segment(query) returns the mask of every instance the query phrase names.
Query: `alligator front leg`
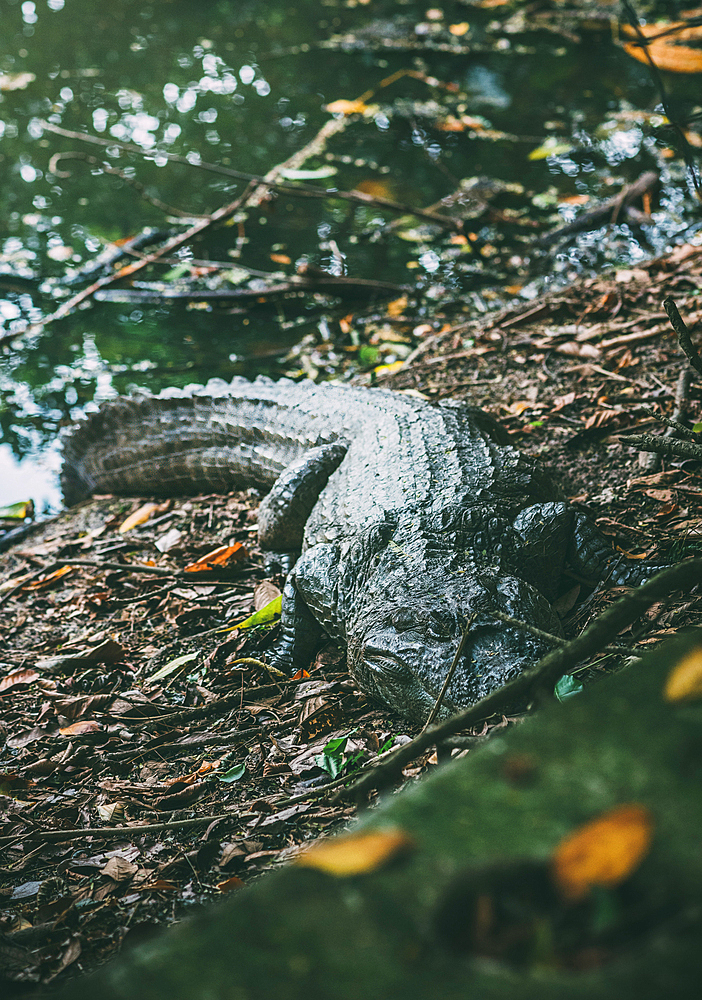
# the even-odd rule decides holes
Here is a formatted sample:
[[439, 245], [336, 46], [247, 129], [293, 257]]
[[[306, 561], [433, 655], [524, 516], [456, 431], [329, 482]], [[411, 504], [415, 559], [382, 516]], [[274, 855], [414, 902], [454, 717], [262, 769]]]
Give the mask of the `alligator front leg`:
[[338, 547], [333, 544], [320, 544], [305, 552], [287, 578], [283, 593], [281, 622], [282, 634], [274, 652], [273, 665], [287, 673], [307, 668], [326, 637], [341, 637], [339, 618], [334, 613], [334, 600], [337, 593], [339, 558]]

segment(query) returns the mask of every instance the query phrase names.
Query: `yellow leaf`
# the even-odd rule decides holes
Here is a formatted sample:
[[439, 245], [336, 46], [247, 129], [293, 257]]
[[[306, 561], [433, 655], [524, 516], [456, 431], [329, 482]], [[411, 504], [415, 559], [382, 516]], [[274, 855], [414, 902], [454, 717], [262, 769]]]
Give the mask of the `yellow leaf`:
[[413, 847], [413, 842], [409, 835], [398, 829], [385, 830], [341, 836], [318, 843], [302, 853], [297, 860], [298, 864], [316, 869], [338, 877], [345, 877], [372, 872], [396, 857], [409, 851]]
[[638, 804], [627, 804], [615, 808], [579, 828], [561, 841], [552, 857], [552, 871], [555, 881], [565, 898], [573, 901], [583, 899], [593, 886], [615, 886], [629, 876], [638, 866], [649, 850], [653, 831], [653, 821], [648, 809]]
[[[654, 64], [660, 69], [672, 72], [685, 73], [702, 73], [702, 25], [685, 26], [687, 22], [647, 23], [639, 26], [640, 33], [649, 40], [645, 47], [635, 40], [624, 44], [624, 50], [635, 59], [647, 65], [649, 61], [646, 52]], [[633, 39], [637, 39], [639, 35], [631, 25], [622, 25], [623, 33]], [[691, 42], [692, 46], [681, 44], [686, 41]]]
[[673, 668], [668, 676], [664, 690], [665, 700], [673, 702], [684, 700], [691, 700], [702, 697], [702, 647], [697, 646], [688, 652]]
[[554, 137], [550, 137], [545, 140], [543, 144], [530, 152], [527, 157], [531, 161], [535, 161], [545, 159], [550, 156], [555, 156], [564, 154], [568, 152], [573, 148], [570, 142], [559, 141]]
[[159, 507], [158, 504], [151, 502], [143, 505], [136, 511], [127, 517], [123, 523], [119, 526], [118, 531], [121, 533], [125, 533], [142, 524], [143, 524], [151, 518]]
[[326, 105], [326, 110], [332, 114], [340, 113], [346, 115], [365, 112], [369, 107], [362, 100], [347, 100], [341, 99]]
[[469, 22], [461, 22], [455, 24], [449, 25], [448, 29], [451, 34], [457, 37], [465, 35], [468, 31], [470, 27]]
[[401, 370], [406, 362], [399, 360], [392, 363], [376, 366], [374, 370], [375, 375], [384, 374], [389, 374]]
[[394, 300], [393, 300], [387, 304], [386, 311], [387, 315], [394, 317], [402, 315], [407, 306], [408, 302], [407, 296], [403, 296]]

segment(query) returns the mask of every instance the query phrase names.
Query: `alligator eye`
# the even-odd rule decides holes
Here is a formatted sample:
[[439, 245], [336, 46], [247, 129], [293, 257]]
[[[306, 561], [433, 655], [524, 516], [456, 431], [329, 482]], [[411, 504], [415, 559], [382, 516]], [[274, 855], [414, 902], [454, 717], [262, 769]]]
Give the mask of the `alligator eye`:
[[451, 635], [453, 622], [450, 616], [436, 611], [432, 611], [427, 622], [427, 628], [431, 635], [441, 638], [445, 638]]
[[391, 624], [399, 631], [406, 631], [416, 625], [417, 618], [415, 613], [410, 608], [401, 608], [394, 611], [391, 616]]

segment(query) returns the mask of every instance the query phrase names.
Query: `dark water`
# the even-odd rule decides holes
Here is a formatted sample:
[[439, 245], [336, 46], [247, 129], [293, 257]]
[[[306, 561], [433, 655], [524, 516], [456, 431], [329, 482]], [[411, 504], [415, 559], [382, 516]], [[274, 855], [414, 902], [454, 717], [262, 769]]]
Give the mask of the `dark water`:
[[[419, 285], [426, 297], [413, 313], [420, 323], [437, 296], [485, 308], [510, 292], [533, 298], [546, 286], [613, 262], [628, 265], [695, 233], [695, 216], [684, 168], [660, 113], [659, 98], [647, 70], [620, 49], [602, 21], [574, 42], [532, 24], [521, 30], [518, 4], [484, 9], [475, 3], [448, 3], [436, 8], [409, 2], [193, 2], [189, 0], [0, 0], [0, 271], [13, 276], [0, 285], [0, 428], [0, 504], [31, 497], [39, 504], [56, 503], [57, 429], [94, 402], [141, 385], [152, 390], [238, 374], [298, 372], [299, 361], [287, 351], [302, 338], [338, 341], [340, 352], [357, 350], [353, 337], [345, 343], [338, 319], [358, 307], [313, 297], [237, 312], [230, 307], [99, 303], [23, 336], [24, 327], [50, 313], [79, 286], [67, 283], [109, 243], [151, 228], [177, 230], [187, 224], [173, 212], [208, 214], [243, 192], [244, 182], [197, 169], [200, 160], [260, 175], [305, 146], [333, 116], [324, 106], [364, 95], [368, 107], [303, 165], [311, 184], [347, 190], [357, 187], [412, 205], [429, 205], [451, 193], [463, 178], [484, 177], [516, 186], [499, 206], [546, 227], [572, 217], [574, 196], [606, 197], [650, 168], [661, 171], [662, 187], [651, 225], [637, 233], [624, 226], [587, 234], [550, 256], [533, 252], [534, 229], [502, 225], [498, 213], [477, 223], [478, 255], [451, 234], [411, 218], [390, 229], [397, 214], [336, 199], [305, 199], [283, 195], [180, 250], [168, 265], [139, 276], [158, 281], [195, 258], [291, 275], [300, 262], [359, 277]], [[689, 119], [700, 112], [700, 76], [666, 78], [679, 114]], [[89, 145], [46, 131], [40, 120], [70, 130], [135, 144], [145, 155]], [[170, 208], [158, 208], [143, 199], [130, 179]], [[192, 163], [169, 163], [163, 152], [177, 153]], [[246, 284], [251, 278], [238, 273], [230, 281]], [[383, 86], [398, 71], [412, 71]], [[78, 154], [53, 163], [56, 154]]]

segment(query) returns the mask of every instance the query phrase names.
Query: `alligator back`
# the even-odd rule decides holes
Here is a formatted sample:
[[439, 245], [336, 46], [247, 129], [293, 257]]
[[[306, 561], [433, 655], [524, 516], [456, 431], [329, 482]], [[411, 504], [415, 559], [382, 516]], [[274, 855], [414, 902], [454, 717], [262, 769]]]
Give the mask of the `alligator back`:
[[204, 388], [110, 400], [76, 428], [64, 443], [62, 485], [66, 504], [73, 504], [94, 493], [174, 495], [227, 490], [253, 485], [267, 490], [289, 465], [320, 444], [342, 443], [349, 449], [315, 508], [311, 530], [347, 532], [410, 508], [439, 516], [450, 505], [470, 506], [491, 500], [511, 507], [554, 497], [555, 487], [538, 465], [504, 444], [505, 432], [488, 415], [469, 407], [436, 407], [423, 400], [396, 392], [308, 382], [234, 379], [230, 384], [215, 379]]

